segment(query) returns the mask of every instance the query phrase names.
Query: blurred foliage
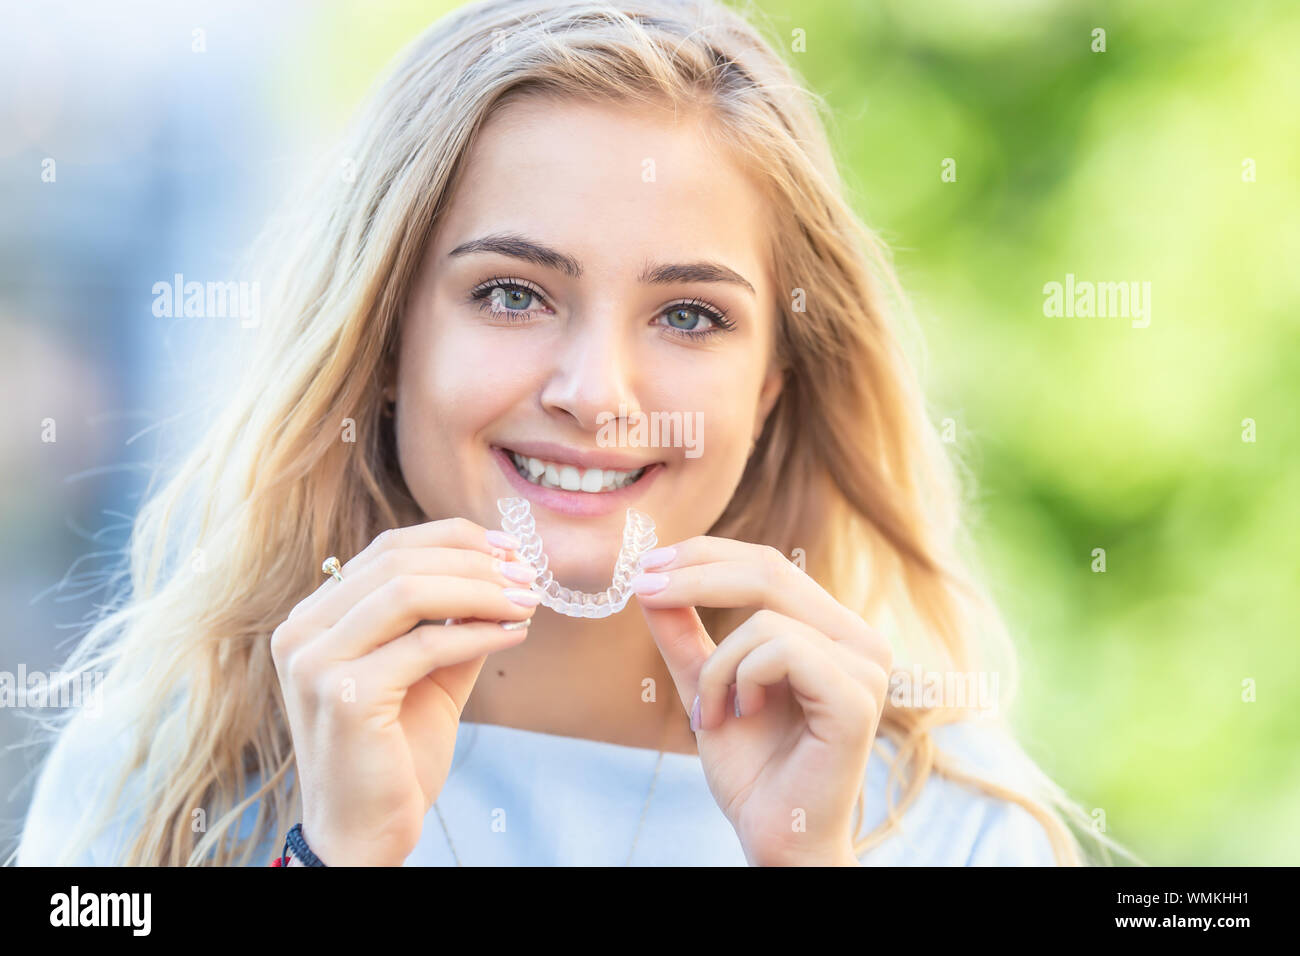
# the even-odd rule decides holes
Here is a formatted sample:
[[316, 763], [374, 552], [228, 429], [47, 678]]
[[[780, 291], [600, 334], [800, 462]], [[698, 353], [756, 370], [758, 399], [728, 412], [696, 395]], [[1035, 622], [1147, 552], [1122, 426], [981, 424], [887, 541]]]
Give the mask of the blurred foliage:
[[[957, 422], [957, 450], [978, 482], [971, 515], [986, 571], [1015, 634], [1024, 664], [1016, 722], [1030, 752], [1086, 809], [1103, 808], [1110, 833], [1152, 864], [1294, 863], [1300, 856], [1300, 731], [1297, 605], [1300, 468], [1296, 467], [1300, 362], [1300, 5], [1286, 2], [1064, 3], [762, 0], [756, 18], [831, 110], [831, 132], [856, 207], [889, 244], [927, 339], [926, 378], [935, 418]], [[341, 124], [395, 53], [453, 3], [386, 2], [323, 7], [289, 51], [277, 98], [324, 127]], [[1134, 329], [1125, 318], [1048, 318], [1043, 315], [1043, 285], [1070, 273], [1080, 280], [1152, 282], [1151, 326]], [[322, 52], [336, 65], [327, 89], [305, 87], [293, 60]], [[1093, 548], [1106, 548], [1106, 573], [1091, 571]], [[957, 181], [940, 181], [943, 159], [956, 160]], [[1241, 440], [1246, 417], [1257, 422], [1257, 442]], [[1106, 52], [1091, 50], [1096, 27], [1106, 29]], [[1242, 182], [1245, 158], [1257, 164], [1257, 182]], [[1256, 682], [1257, 702], [1241, 700], [1246, 679]], [[806, 51], [792, 52], [793, 30], [804, 30]]]

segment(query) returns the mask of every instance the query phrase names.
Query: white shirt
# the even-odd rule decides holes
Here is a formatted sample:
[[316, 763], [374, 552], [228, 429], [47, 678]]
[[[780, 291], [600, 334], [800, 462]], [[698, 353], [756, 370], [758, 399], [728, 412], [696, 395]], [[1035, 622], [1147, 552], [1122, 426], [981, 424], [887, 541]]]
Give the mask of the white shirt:
[[[648, 806], [646, 802], [659, 751], [486, 724], [461, 722], [450, 774], [434, 808], [427, 815], [419, 842], [405, 866], [455, 866], [455, 853], [465, 866], [623, 866], [631, 856], [632, 866], [745, 866], [746, 862], [738, 837], [710, 794], [699, 756], [666, 752]], [[902, 819], [902, 829], [858, 857], [866, 865], [1056, 865], [1045, 830], [1025, 809], [932, 774]], [[56, 743], [38, 781], [19, 847], [18, 865], [55, 865], [73, 821], [103, 806], [130, 741], [107, 721], [78, 714]], [[969, 721], [934, 729], [936, 744], [969, 771], [1024, 792], [1028, 757], [998, 724]], [[131, 778], [126, 807], [73, 865], [116, 865], [140, 808], [129, 799], [139, 781]], [[865, 835], [884, 819], [887, 765], [877, 748], [867, 762]], [[282, 850], [283, 833], [261, 847], [253, 863], [266, 866]], [[256, 805], [241, 819], [241, 836], [251, 835]], [[882, 736], [877, 743], [893, 757], [893, 743]]]

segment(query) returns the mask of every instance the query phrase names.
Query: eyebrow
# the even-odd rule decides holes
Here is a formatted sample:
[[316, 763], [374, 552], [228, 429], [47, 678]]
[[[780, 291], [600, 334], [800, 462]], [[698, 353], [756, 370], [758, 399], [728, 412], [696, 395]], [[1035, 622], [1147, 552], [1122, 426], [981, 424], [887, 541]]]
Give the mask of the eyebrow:
[[[578, 278], [584, 273], [578, 259], [516, 234], [494, 234], [460, 244], [448, 253], [448, 258], [476, 253], [494, 253], [558, 271], [572, 278]], [[754, 287], [739, 273], [719, 263], [703, 261], [689, 263], [667, 264], [647, 264], [638, 277], [638, 281], [649, 284], [670, 284], [678, 282], [712, 282], [738, 285], [757, 295]]]

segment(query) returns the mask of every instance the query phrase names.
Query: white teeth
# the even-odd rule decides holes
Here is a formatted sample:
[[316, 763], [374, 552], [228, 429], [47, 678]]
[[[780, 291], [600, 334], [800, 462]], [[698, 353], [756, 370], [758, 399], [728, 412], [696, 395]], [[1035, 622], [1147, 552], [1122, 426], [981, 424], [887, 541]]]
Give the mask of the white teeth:
[[510, 456], [518, 472], [533, 483], [541, 486], [588, 493], [601, 493], [622, 488], [638, 480], [644, 472], [644, 468], [633, 471], [621, 471], [592, 468], [580, 470], [576, 466], [552, 463], [510, 452]]

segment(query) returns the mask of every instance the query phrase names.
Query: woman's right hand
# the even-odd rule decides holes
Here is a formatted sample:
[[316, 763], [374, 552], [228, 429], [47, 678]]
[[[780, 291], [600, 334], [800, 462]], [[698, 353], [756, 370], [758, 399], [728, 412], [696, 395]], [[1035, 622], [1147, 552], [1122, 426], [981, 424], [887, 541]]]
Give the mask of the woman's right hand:
[[426, 814], [440, 792], [450, 768], [460, 717], [487, 654], [522, 643], [528, 629], [505, 630], [499, 622], [530, 620], [538, 600], [527, 588], [533, 574], [526, 564], [510, 561], [519, 542], [459, 517], [384, 532], [341, 569], [342, 582], [329, 578], [297, 606], [271, 636], [271, 651], [285, 701], [303, 799], [303, 834], [326, 865], [401, 865], [417, 844]]

